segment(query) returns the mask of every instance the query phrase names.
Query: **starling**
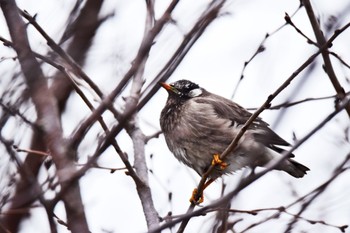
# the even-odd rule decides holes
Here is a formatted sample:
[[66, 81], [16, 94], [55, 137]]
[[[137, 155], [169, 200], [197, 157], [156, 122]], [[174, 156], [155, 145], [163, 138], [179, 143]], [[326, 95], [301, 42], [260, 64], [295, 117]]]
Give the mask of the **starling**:
[[[186, 80], [180, 80], [170, 84], [162, 83], [159, 84], [168, 91], [168, 98], [166, 104], [161, 113], [160, 120], [160, 124], [167, 144], [170, 150], [178, 160], [195, 170], [201, 177], [215, 160], [219, 166], [216, 166], [209, 176], [213, 180], [222, 175], [234, 172], [244, 167], [249, 167], [254, 168], [258, 166], [262, 167], [268, 164], [271, 160], [278, 159], [285, 150], [282, 147], [291, 145], [270, 129], [268, 124], [260, 118], [256, 118], [239, 141], [238, 146], [221, 161], [218, 155], [224, 151], [239, 132], [241, 128], [252, 114], [233, 101], [209, 92], [193, 82]], [[303, 177], [309, 169], [291, 158], [295, 156], [292, 153], [291, 156], [280, 163], [275, 169], [286, 172], [292, 176], [298, 178]]]

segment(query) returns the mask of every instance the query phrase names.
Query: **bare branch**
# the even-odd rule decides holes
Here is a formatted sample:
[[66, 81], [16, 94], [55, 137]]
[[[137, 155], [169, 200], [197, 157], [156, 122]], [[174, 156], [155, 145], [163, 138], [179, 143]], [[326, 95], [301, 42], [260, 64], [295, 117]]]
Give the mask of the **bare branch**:
[[350, 69], [350, 65], [345, 62], [339, 55], [331, 51], [330, 50], [330, 54], [334, 56], [336, 58], [345, 66], [349, 69]]
[[[25, 11], [19, 10], [22, 16], [28, 20], [30, 24], [32, 24], [38, 31], [46, 40], [48, 45], [58, 54], [68, 63], [73, 70], [75, 72], [82, 77], [99, 96], [103, 96], [103, 94], [101, 90], [96, 85], [82, 70], [78, 64], [52, 39], [41, 27], [36, 21], [34, 17], [32, 17], [29, 13]], [[94, 1], [87, 1], [90, 2], [96, 2]], [[98, 2], [101, 0], [97, 1]]]
[[[334, 88], [339, 96], [340, 100], [346, 98], [344, 89], [337, 78], [330, 59], [329, 54], [328, 48], [327, 48], [323, 50], [322, 51], [322, 55], [324, 62], [325, 70]], [[326, 40], [320, 28], [320, 26], [312, 8], [311, 4], [309, 0], [302, 0], [302, 2], [305, 8], [316, 37], [319, 47], [323, 47], [326, 43]], [[346, 110], [350, 118], [350, 106], [346, 106]]]
[[[284, 24], [278, 27], [278, 28], [271, 32], [267, 33], [266, 34], [264, 38], [260, 43], [258, 47], [250, 58], [244, 62], [238, 81], [234, 88], [231, 98], [232, 99], [233, 99], [238, 89], [240, 84], [244, 78], [245, 76], [245, 71], [248, 65], [261, 53], [265, 51], [265, 42], [272, 36], [277, 33], [287, 25], [288, 25], [286, 21]], [[300, 4], [297, 9], [293, 12], [290, 18], [291, 18], [301, 9], [302, 5]]]
[[[18, 13], [17, 7], [15, 1], [1, 1], [0, 4], [4, 14], [13, 42], [24, 75], [29, 88], [30, 94], [36, 109], [38, 117], [38, 121], [42, 129], [46, 139], [46, 143], [51, 153], [58, 170], [58, 177], [61, 185], [64, 186], [67, 175], [69, 176], [69, 171], [75, 171], [73, 163], [69, 158], [69, 154], [62, 133], [57, 106], [53, 97], [49, 91], [46, 80], [35, 57], [30, 48], [24, 23]], [[63, 199], [69, 219], [69, 225], [72, 232], [87, 232], [88, 228], [80, 193], [78, 181], [70, 186], [71, 193], [63, 196]]]
[[[337, 101], [338, 103], [338, 96], [336, 93], [335, 95], [320, 97], [313, 97], [315, 98], [309, 97], [311, 98], [306, 98], [302, 100], [291, 102], [287, 102], [269, 107], [268, 109], [271, 110], [278, 110], [282, 108], [286, 108], [290, 107], [304, 103], [314, 101], [326, 100], [330, 99], [334, 99], [336, 103]], [[247, 108], [247, 110], [257, 110], [257, 108]], [[346, 96], [349, 96], [350, 94], [350, 92], [348, 92], [347, 91]]]
[[[135, 74], [144, 60], [147, 56], [153, 44], [155, 38], [163, 28], [165, 24], [169, 21], [171, 13], [177, 5], [178, 0], [173, 0], [169, 5], [167, 9], [159, 20], [157, 20], [153, 28], [148, 33], [144, 38], [141, 44], [137, 55], [133, 62], [131, 67], [128, 71], [120, 81], [117, 86], [109, 95], [104, 98], [100, 104], [92, 113], [80, 126], [76, 131], [72, 138], [71, 142], [73, 146], [78, 144], [81, 139], [76, 135], [84, 135], [98, 118], [121, 92], [129, 81]], [[103, 143], [97, 154], [101, 153], [107, 149], [109, 145], [109, 141], [123, 128], [121, 127], [120, 128], [112, 129], [110, 134], [106, 138], [106, 143]], [[127, 116], [131, 116], [136, 110], [130, 109], [130, 113], [123, 113]], [[119, 126], [122, 126], [126, 123], [126, 119], [119, 122]]]
[[307, 43], [312, 44], [318, 47], [318, 44], [305, 35], [292, 21], [290, 17], [286, 12], [285, 15], [285, 19], [287, 23], [288, 24], [292, 26], [299, 34], [307, 40]]
[[[159, 226], [159, 217], [154, 205], [148, 179], [148, 170], [145, 158], [145, 136], [141, 130], [138, 125], [137, 113], [134, 113], [126, 123], [126, 131], [130, 136], [133, 142], [134, 154], [134, 167], [137, 175], [142, 182], [138, 182], [135, 180], [137, 190], [141, 203], [145, 217], [148, 228], [149, 229]], [[143, 80], [143, 76], [146, 62], [148, 58], [148, 53], [140, 64], [137, 71], [134, 76], [130, 93], [130, 96], [125, 99], [125, 112], [131, 112], [136, 108], [139, 101], [142, 86], [144, 82]], [[154, 22], [154, 1], [147, 1], [147, 14], [145, 24], [144, 41], [148, 34], [152, 29]], [[121, 117], [125, 117], [123, 113]]]
[[0, 105], [2, 109], [3, 109], [13, 116], [18, 116], [24, 122], [34, 128], [35, 128], [39, 127], [36, 125], [28, 119], [27, 118], [26, 116], [13, 106], [9, 106], [9, 105], [4, 103], [2, 99], [0, 97]]

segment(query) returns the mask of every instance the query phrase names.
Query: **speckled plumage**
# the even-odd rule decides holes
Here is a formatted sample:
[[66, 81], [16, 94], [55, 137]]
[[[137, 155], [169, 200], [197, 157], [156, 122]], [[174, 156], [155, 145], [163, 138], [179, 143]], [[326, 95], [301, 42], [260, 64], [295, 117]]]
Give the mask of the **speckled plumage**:
[[[160, 124], [168, 146], [170, 150], [175, 156], [179, 160], [195, 170], [201, 176], [210, 165], [214, 154], [219, 154], [223, 152], [237, 134], [239, 130], [252, 114], [232, 101], [209, 92], [195, 84], [187, 80], [180, 80], [169, 85], [163, 83], [162, 86], [168, 91], [169, 95], [165, 106], [161, 113]], [[211, 174], [211, 178], [216, 178], [225, 173], [230, 173], [247, 166], [251, 167], [264, 166], [271, 160], [278, 157], [284, 150], [277, 146], [289, 146], [289, 143], [280, 137], [268, 127], [268, 124], [258, 117], [249, 128], [240, 140], [238, 147], [226, 157], [224, 161], [228, 164], [227, 168], [222, 171], [219, 167]], [[289, 158], [280, 164], [277, 170], [282, 170], [297, 178], [304, 176], [309, 169], [303, 165]]]

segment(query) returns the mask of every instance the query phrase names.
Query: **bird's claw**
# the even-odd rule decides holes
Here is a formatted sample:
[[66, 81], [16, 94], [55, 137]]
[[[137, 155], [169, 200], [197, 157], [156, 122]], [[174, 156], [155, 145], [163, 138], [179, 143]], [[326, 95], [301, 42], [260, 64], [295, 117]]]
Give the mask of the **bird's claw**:
[[223, 170], [229, 165], [225, 162], [224, 162], [220, 159], [220, 155], [216, 154], [213, 155], [212, 165], [214, 166], [219, 165], [222, 171]]
[[195, 188], [192, 193], [192, 195], [189, 201], [194, 204], [197, 205], [203, 202], [204, 201], [204, 197], [202, 192], [199, 198], [198, 195], [198, 190], [199, 189]]

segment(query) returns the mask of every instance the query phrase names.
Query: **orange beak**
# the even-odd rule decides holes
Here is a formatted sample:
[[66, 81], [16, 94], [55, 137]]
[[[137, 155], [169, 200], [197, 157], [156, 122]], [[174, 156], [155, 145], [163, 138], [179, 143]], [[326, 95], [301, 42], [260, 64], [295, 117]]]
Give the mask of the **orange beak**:
[[180, 93], [176, 88], [168, 84], [163, 82], [159, 82], [160, 85], [168, 91], [168, 93], [174, 93], [179, 95]]
[[173, 88], [168, 84], [163, 82], [159, 82], [160, 85], [164, 88], [169, 91], [172, 91]]

